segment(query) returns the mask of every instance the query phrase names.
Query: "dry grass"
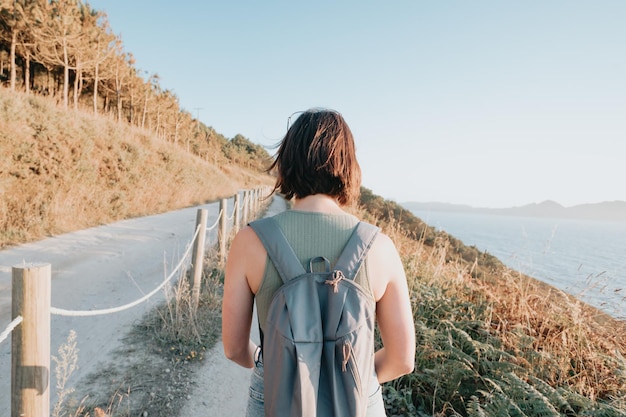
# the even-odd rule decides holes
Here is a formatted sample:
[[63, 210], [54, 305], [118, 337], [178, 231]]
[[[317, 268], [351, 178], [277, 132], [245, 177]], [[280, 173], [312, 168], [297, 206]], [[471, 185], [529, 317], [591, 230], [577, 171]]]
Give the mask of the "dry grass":
[[203, 362], [205, 353], [219, 340], [221, 325], [221, 300], [223, 277], [213, 249], [206, 257], [198, 308], [193, 307], [188, 273], [182, 273], [176, 284], [166, 292], [166, 301], [148, 314], [132, 329], [119, 352], [95, 374], [88, 376], [79, 390], [66, 389], [65, 384], [77, 362], [79, 352], [76, 348], [75, 335], [71, 335], [59, 351], [59, 358], [54, 360], [58, 382], [57, 386], [58, 400], [53, 409], [52, 417], [122, 417], [141, 416], [170, 417], [176, 415], [188, 398], [197, 366]]
[[356, 214], [378, 224], [395, 242], [404, 261], [412, 297], [418, 338], [416, 371], [386, 387], [387, 415], [431, 415], [435, 416], [580, 415], [626, 415], [626, 322], [615, 319], [553, 287], [507, 268], [495, 260], [476, 253], [471, 257], [472, 251], [444, 233], [423, 230], [416, 236], [415, 227], [419, 222], [397, 208], [395, 203], [378, 201], [373, 207], [366, 204]]
[[157, 213], [201, 203], [232, 195], [240, 189], [271, 183], [271, 179], [257, 172], [223, 162], [217, 166], [187, 152], [182, 147], [150, 136], [148, 132], [87, 113], [69, 112], [60, 109], [43, 97], [29, 96], [0, 89], [0, 150], [4, 156], [0, 161], [0, 248], [61, 233], [85, 228], [126, 218]]

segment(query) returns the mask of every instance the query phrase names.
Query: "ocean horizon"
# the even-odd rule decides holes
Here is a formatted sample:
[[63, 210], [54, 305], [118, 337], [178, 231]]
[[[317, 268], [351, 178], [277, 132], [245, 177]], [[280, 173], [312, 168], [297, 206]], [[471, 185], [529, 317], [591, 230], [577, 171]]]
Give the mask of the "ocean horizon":
[[420, 210], [412, 209], [412, 213], [429, 225], [444, 231], [458, 239], [468, 246], [473, 246], [496, 257], [510, 268], [549, 284], [568, 293], [616, 318], [626, 320], [626, 229], [626, 223], [592, 220], [530, 217], [457, 211]]

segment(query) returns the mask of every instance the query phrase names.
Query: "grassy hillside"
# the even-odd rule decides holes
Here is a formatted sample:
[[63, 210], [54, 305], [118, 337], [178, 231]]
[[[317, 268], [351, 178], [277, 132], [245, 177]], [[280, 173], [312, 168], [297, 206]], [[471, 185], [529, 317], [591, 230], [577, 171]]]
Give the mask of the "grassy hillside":
[[[394, 241], [401, 255], [407, 275], [414, 316], [417, 347], [414, 372], [383, 386], [387, 416], [481, 417], [626, 416], [626, 322], [617, 320], [557, 289], [506, 267], [498, 259], [429, 226], [398, 204], [383, 199], [363, 187], [359, 206], [351, 210], [355, 215], [380, 226]], [[198, 326], [214, 336], [197, 337], [190, 320], [177, 324], [158, 318], [148, 326], [165, 344], [163, 351], [177, 352], [171, 360], [183, 361], [201, 351], [206, 340], [219, 338], [220, 295], [223, 275], [215, 261], [207, 260], [206, 283], [202, 307], [213, 311], [202, 313], [213, 318], [214, 327]]]
[[[78, 112], [62, 110], [45, 98], [0, 89], [0, 151], [3, 156], [0, 160], [0, 248], [61, 233], [106, 223], [125, 218], [162, 212], [208, 201], [234, 194], [237, 190], [271, 183], [270, 178], [253, 169], [243, 167], [247, 160], [237, 165], [223, 155], [207, 155], [205, 160], [187, 152], [183, 147], [151, 136], [148, 132], [99, 116]], [[232, 153], [233, 146], [228, 146], [228, 151]], [[218, 148], [215, 153], [223, 152]]]
[[437, 232], [397, 204], [363, 190], [359, 215], [381, 226], [395, 241], [403, 258], [412, 297], [417, 339], [416, 371], [385, 386], [385, 396], [388, 415], [399, 416], [626, 416], [626, 322], [614, 319], [551, 286], [507, 268], [494, 257], [470, 247], [443, 232]]

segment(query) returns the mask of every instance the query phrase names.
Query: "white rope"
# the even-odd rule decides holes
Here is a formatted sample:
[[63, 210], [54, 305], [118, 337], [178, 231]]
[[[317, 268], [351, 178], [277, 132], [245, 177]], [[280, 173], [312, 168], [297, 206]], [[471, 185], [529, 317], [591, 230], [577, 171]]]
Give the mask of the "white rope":
[[220, 212], [214, 224], [206, 229], [207, 232], [213, 230], [218, 224], [220, 219], [223, 214], [223, 210], [220, 210]]
[[190, 244], [178, 264], [169, 276], [157, 287], [152, 291], [141, 298], [135, 301], [125, 305], [117, 307], [105, 309], [95, 310], [74, 311], [51, 307], [51, 314], [63, 316], [82, 317], [111, 314], [129, 309], [145, 301], [154, 295], [164, 287], [172, 278], [181, 266], [189, 254], [193, 246], [192, 244], [198, 236], [201, 227], [198, 226]]
[[232, 214], [229, 216], [227, 216], [227, 221], [229, 221], [229, 222], [233, 220], [235, 216], [236, 210], [237, 212], [237, 208], [234, 204]]
[[23, 317], [22, 316], [18, 316], [12, 321], [2, 333], [0, 333], [0, 343], [2, 343], [15, 328], [23, 321]]

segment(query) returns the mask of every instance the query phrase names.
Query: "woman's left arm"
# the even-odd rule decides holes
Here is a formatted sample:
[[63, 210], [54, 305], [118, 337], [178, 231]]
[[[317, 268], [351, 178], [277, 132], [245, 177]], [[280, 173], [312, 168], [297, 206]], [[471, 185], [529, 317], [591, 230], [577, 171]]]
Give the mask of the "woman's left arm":
[[369, 272], [373, 273], [372, 277], [379, 278], [372, 282], [374, 294], [377, 299], [376, 316], [383, 345], [375, 354], [375, 365], [379, 382], [386, 382], [397, 378], [413, 371], [415, 359], [415, 327], [407, 281], [402, 262], [394, 244], [389, 237], [381, 234], [376, 240], [371, 252], [371, 261], [368, 257]]

